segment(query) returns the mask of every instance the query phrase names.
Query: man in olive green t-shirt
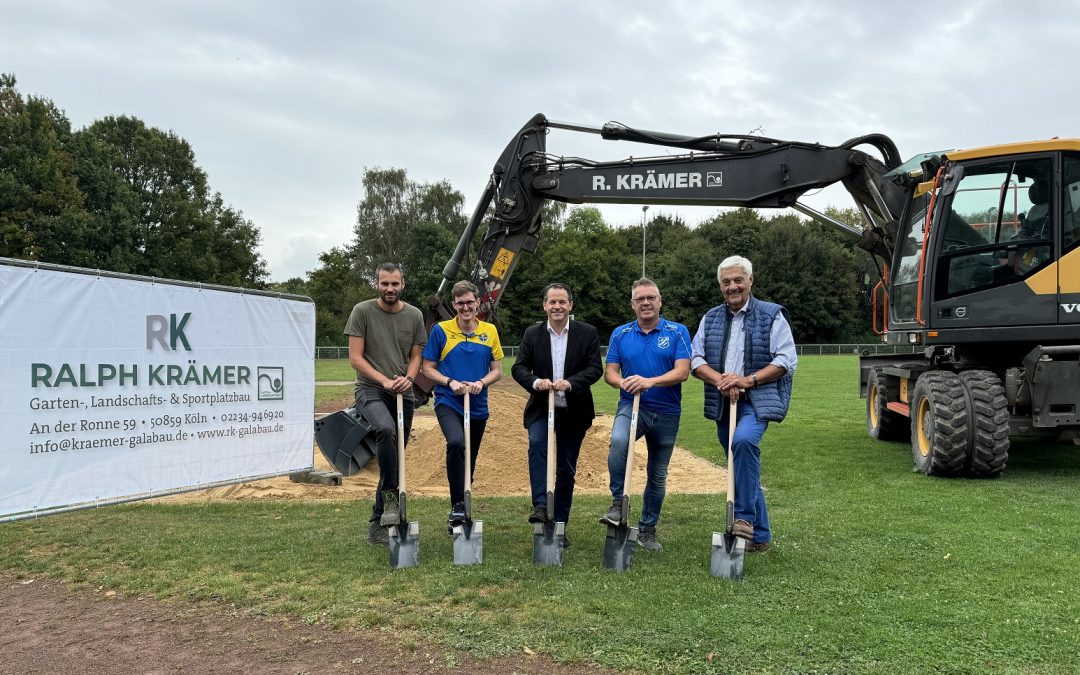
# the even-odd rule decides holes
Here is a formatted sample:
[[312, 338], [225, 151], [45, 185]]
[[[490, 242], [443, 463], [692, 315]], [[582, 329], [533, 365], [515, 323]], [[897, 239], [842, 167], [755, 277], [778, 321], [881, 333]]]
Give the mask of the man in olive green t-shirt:
[[421, 350], [427, 341], [422, 311], [400, 299], [404, 281], [400, 264], [384, 263], [377, 268], [377, 299], [364, 301], [354, 306], [344, 331], [349, 337], [349, 356], [351, 364], [356, 371], [356, 408], [374, 430], [380, 476], [369, 526], [368, 541], [373, 544], [388, 545], [388, 526], [397, 524], [400, 519], [398, 500], [398, 473], [396, 407], [396, 394], [403, 394], [404, 441], [408, 442], [413, 416], [413, 380], [421, 369]]

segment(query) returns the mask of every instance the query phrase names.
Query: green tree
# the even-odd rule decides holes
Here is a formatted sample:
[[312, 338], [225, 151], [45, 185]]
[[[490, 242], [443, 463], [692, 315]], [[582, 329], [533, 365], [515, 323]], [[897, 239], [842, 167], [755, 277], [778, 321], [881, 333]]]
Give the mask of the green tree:
[[666, 318], [683, 323], [693, 332], [704, 312], [723, 301], [716, 280], [716, 268], [722, 258], [706, 237], [695, 231], [679, 240], [673, 241], [669, 248], [653, 259], [651, 277], [657, 283], [663, 296], [663, 313]]
[[[366, 279], [373, 283], [377, 266], [385, 262], [403, 262], [410, 258], [410, 252], [418, 240], [413, 231], [420, 223], [437, 226], [457, 237], [464, 229], [467, 220], [463, 212], [464, 196], [445, 181], [434, 183], [421, 183], [409, 180], [404, 169], [369, 168], [365, 170], [362, 180], [365, 195], [357, 207], [357, 217], [354, 229], [355, 237], [351, 250], [357, 270]], [[436, 289], [410, 288], [407, 281], [406, 297], [412, 302], [418, 302]], [[449, 258], [449, 253], [441, 262]]]
[[549, 282], [567, 283], [574, 291], [574, 318], [596, 325], [604, 341], [614, 327], [629, 320], [629, 286], [640, 272], [633, 264], [641, 259], [632, 256], [626, 245], [626, 239], [606, 224], [596, 207], [573, 207], [560, 226], [542, 227], [538, 251], [521, 259], [509, 290], [499, 307], [506, 344], [514, 344], [529, 325], [544, 318], [541, 306], [543, 289]]
[[[741, 255], [755, 260], [760, 247], [761, 229], [765, 221], [758, 212], [750, 209], [738, 209], [721, 212], [690, 230], [676, 220], [659, 231], [662, 247], [655, 255], [650, 254], [647, 270], [648, 276], [658, 283], [664, 298], [664, 317], [686, 324], [693, 331], [706, 311], [723, 301], [716, 279], [716, 268], [723, 259], [732, 255]], [[652, 238], [653, 223], [649, 223], [649, 233]]]
[[272, 282], [267, 286], [267, 290], [280, 293], [295, 295], [308, 295], [307, 284], [304, 279], [297, 277], [292, 277], [283, 282]]
[[[83, 205], [83, 196], [78, 187], [74, 159], [65, 147], [71, 136], [70, 123], [61, 111], [49, 100], [35, 97], [24, 98], [16, 88], [15, 75], [0, 74], [0, 256], [32, 259], [55, 260], [51, 233], [85, 225], [87, 215]], [[59, 238], [63, 245], [69, 245]]]
[[429, 221], [422, 221], [413, 226], [410, 245], [403, 260], [406, 277], [405, 297], [422, 310], [426, 310], [428, 298], [436, 292], [442, 279], [442, 271], [453, 252], [459, 237], [443, 224]]
[[238, 211], [225, 205], [219, 193], [211, 192], [204, 172], [197, 165], [192, 147], [176, 134], [149, 127], [134, 117], [120, 116], [101, 119], [75, 134], [73, 148], [77, 158], [79, 177], [93, 221], [82, 238], [78, 264], [93, 264], [123, 272], [237, 286], [259, 287], [265, 284], [266, 264], [257, 251], [260, 238], [259, 230]]
[[746, 208], [740, 208], [723, 212], [699, 224], [695, 231], [707, 241], [717, 258], [714, 265], [714, 269], [723, 259], [732, 255], [741, 255], [752, 260], [761, 247], [760, 238], [762, 228], [766, 221], [759, 211]]
[[761, 254], [754, 260], [754, 293], [758, 297], [780, 303], [789, 310], [794, 336], [797, 343], [824, 343], [840, 341], [856, 316], [858, 293], [855, 279], [851, 273], [853, 255], [833, 240], [808, 227], [794, 215], [779, 215], [766, 222], [761, 231]]
[[324, 346], [347, 345], [343, 332], [349, 314], [356, 303], [377, 296], [370, 283], [361, 277], [355, 268], [351, 254], [346, 247], [335, 247], [319, 256], [320, 266], [307, 274], [306, 293], [316, 304], [316, 344]]

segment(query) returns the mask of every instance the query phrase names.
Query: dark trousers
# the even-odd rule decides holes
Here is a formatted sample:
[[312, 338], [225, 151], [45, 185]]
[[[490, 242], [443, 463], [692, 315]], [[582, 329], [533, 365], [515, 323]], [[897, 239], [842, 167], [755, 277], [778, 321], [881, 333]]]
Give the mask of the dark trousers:
[[[464, 417], [447, 405], [436, 406], [436, 415], [446, 442], [446, 468], [452, 506], [464, 501], [465, 461], [464, 446]], [[477, 456], [486, 426], [487, 418], [481, 419], [470, 416], [470, 449], [472, 474], [470, 480], [475, 474]]]
[[[378, 521], [384, 512], [383, 491], [398, 491], [397, 411], [395, 394], [380, 387], [361, 386], [357, 388], [356, 408], [370, 425], [375, 436], [376, 454], [379, 464], [380, 476], [370, 521]], [[404, 444], [408, 443], [413, 417], [413, 398], [403, 396], [403, 408]]]
[[[556, 522], [568, 522], [572, 504], [575, 482], [576, 466], [584, 437], [589, 427], [581, 428], [580, 422], [576, 425], [567, 425], [565, 416], [557, 407], [554, 426], [555, 432], [556, 462], [553, 516]], [[528, 426], [529, 447], [528, 456], [533, 506], [546, 506], [547, 426], [547, 415]]]

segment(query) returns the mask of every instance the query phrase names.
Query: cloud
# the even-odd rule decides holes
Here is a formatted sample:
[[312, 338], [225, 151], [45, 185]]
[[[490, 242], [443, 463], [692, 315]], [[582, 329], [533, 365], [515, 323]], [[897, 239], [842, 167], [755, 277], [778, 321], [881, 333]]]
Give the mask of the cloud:
[[[538, 111], [554, 119], [597, 125], [615, 119], [640, 128], [687, 134], [764, 132], [768, 136], [833, 144], [870, 132], [892, 135], [903, 154], [1071, 134], [1077, 100], [1068, 49], [1080, 26], [1080, 5], [1036, 1], [1019, 4], [998, 0], [938, 6], [919, 12], [906, 5], [857, 2], [710, 3], [556, 2], [541, 6], [521, 1], [354, 3], [338, 0], [316, 3], [96, 0], [42, 0], [5, 7], [0, 63], [19, 78], [21, 90], [54, 99], [78, 128], [107, 115], [128, 114], [188, 139], [213, 188], [260, 227], [274, 280], [313, 270], [320, 250], [349, 242], [363, 167], [402, 167], [417, 181], [447, 180], [465, 195], [470, 213], [500, 152], [520, 126]], [[663, 153], [660, 147], [607, 142], [590, 135], [552, 132], [549, 151], [600, 160]], [[602, 207], [609, 222], [638, 223], [640, 207]], [[714, 209], [679, 210], [690, 223], [709, 217]]]

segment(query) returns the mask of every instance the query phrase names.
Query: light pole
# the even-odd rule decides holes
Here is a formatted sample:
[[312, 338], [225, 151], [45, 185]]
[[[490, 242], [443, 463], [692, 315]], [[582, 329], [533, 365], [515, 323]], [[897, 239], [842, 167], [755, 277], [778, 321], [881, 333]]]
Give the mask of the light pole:
[[648, 205], [642, 205], [642, 227], [643, 231], [642, 238], [642, 273], [641, 277], [645, 279], [646, 269], [646, 213], [649, 207]]

